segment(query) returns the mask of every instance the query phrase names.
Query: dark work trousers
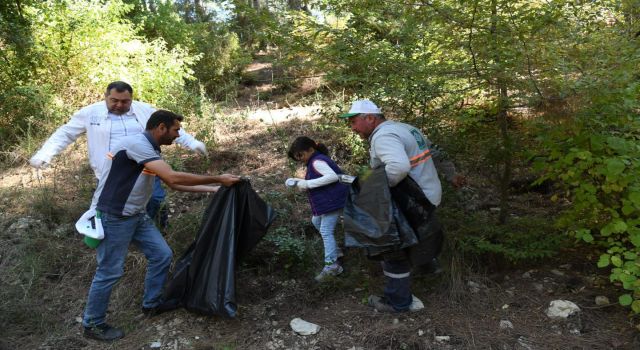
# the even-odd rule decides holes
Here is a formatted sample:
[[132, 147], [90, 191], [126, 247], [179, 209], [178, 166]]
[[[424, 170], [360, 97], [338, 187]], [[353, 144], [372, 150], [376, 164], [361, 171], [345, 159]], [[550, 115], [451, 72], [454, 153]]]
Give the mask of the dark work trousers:
[[410, 275], [411, 265], [408, 259], [403, 259], [399, 257], [395, 257], [392, 259], [385, 259], [382, 263], [383, 272], [385, 276], [386, 282], [384, 289], [384, 294], [387, 301], [396, 311], [407, 311], [412, 303], [412, 294], [410, 290]]

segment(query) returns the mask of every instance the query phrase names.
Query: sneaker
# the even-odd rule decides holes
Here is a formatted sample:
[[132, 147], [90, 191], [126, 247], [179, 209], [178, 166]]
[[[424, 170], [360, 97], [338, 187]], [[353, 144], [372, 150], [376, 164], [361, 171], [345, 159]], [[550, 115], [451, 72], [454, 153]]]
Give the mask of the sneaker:
[[375, 311], [382, 313], [397, 313], [400, 311], [395, 310], [387, 301], [384, 297], [380, 297], [375, 295], [370, 295], [368, 299], [368, 305], [374, 308]]
[[105, 323], [90, 327], [84, 327], [84, 335], [85, 337], [101, 341], [113, 341], [124, 337], [124, 332], [120, 329], [110, 326]]
[[414, 295], [412, 295], [412, 303], [409, 308], [409, 311], [414, 312], [420, 311], [420, 310], [424, 309], [424, 304], [419, 298]]
[[333, 277], [337, 276], [343, 272], [343, 270], [342, 266], [337, 263], [333, 263], [333, 264], [325, 266], [321, 272], [316, 276], [315, 275], [315, 280], [318, 282], [323, 282], [327, 280], [327, 278]]

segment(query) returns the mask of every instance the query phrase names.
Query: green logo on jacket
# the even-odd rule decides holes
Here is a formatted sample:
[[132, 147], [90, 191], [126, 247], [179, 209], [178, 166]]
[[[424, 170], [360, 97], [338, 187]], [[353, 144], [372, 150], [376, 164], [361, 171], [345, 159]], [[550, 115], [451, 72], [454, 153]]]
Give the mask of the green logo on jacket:
[[426, 149], [427, 145], [427, 144], [421, 133], [416, 129], [411, 129], [410, 131], [412, 135], [413, 135], [420, 150], [422, 150]]

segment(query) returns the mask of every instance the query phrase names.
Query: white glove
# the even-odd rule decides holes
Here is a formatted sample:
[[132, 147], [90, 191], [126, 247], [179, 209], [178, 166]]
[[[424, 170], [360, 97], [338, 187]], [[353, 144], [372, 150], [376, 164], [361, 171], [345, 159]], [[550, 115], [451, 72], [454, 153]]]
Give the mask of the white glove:
[[298, 178], [288, 178], [285, 182], [285, 186], [290, 187], [295, 187], [298, 181], [302, 180]]
[[204, 143], [200, 141], [195, 141], [195, 143], [193, 147], [192, 148], [193, 150], [198, 152], [202, 154], [203, 155], [208, 156], [208, 152]]
[[296, 184], [297, 188], [302, 191], [308, 189], [307, 181], [302, 179], [300, 179]]
[[45, 169], [50, 164], [46, 162], [46, 161], [32, 157], [29, 161], [29, 164], [33, 167], [37, 169]]

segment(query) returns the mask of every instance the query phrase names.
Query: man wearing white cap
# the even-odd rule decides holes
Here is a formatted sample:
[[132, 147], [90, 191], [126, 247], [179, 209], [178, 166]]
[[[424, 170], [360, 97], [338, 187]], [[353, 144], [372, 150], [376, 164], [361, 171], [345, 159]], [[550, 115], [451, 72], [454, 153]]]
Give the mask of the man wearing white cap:
[[[450, 162], [442, 159], [442, 155], [418, 129], [408, 124], [386, 120], [381, 110], [371, 101], [366, 99], [354, 101], [349, 112], [339, 117], [348, 119], [351, 130], [370, 143], [370, 168], [384, 166], [388, 178], [389, 186], [393, 188], [408, 177], [414, 180], [432, 205], [428, 210], [433, 213], [441, 201], [442, 189], [436, 166], [444, 173], [446, 179], [452, 182], [455, 187], [461, 187], [465, 181], [464, 177], [455, 173], [455, 166]], [[387, 280], [384, 291], [385, 297], [369, 296], [369, 304], [380, 312], [399, 312], [408, 311], [413, 299], [410, 289], [410, 277], [411, 265], [407, 257], [403, 254], [391, 254], [383, 258], [382, 267]]]

